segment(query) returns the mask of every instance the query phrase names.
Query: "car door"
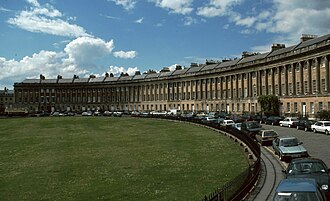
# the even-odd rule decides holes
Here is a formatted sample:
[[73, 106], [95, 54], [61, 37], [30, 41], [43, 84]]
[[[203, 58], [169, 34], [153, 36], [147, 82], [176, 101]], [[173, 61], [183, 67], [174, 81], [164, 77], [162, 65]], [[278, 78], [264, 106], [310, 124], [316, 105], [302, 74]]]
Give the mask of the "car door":
[[273, 139], [272, 146], [274, 150], [275, 154], [279, 154], [278, 148], [279, 146], [279, 138], [276, 138], [274, 141]]

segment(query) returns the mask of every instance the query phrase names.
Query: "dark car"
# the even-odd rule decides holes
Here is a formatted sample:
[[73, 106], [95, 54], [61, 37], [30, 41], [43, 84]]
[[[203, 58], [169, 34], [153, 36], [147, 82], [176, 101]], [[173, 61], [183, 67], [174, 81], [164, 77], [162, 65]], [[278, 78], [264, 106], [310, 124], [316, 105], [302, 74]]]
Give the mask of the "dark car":
[[288, 179], [283, 179], [278, 185], [275, 191], [275, 194], [273, 198], [273, 201], [326, 201], [327, 199], [325, 194], [315, 180], [316, 179], [306, 178], [290, 178]]
[[296, 123], [296, 128], [299, 130], [305, 130], [306, 132], [308, 131], [312, 131], [311, 126], [311, 125], [315, 124], [316, 121], [315, 120], [301, 119]]
[[262, 128], [262, 127], [259, 122], [255, 121], [244, 121], [246, 122], [242, 122], [241, 127], [241, 131], [245, 133], [250, 135], [253, 138], [255, 138], [255, 136]]
[[271, 125], [275, 126], [273, 125], [279, 125], [279, 122], [283, 120], [285, 118], [278, 116], [271, 116], [266, 119], [265, 120], [265, 124]]
[[289, 165], [288, 165], [287, 169], [282, 171], [286, 174], [286, 178], [312, 178], [316, 180], [316, 181], [320, 186], [323, 191], [328, 195], [329, 179], [329, 170], [327, 166], [322, 160], [315, 158], [300, 158], [298, 159], [293, 159]]

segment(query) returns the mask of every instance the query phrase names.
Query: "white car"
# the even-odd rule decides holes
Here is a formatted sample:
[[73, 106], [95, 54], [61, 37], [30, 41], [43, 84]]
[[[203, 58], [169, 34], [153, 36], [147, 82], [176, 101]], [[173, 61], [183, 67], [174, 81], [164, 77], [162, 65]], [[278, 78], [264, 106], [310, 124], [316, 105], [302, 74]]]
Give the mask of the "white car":
[[288, 118], [283, 119], [285, 120], [279, 121], [279, 124], [282, 128], [283, 126], [291, 128], [292, 127], [296, 127], [296, 123], [300, 122], [299, 121], [298, 118], [294, 117], [286, 117]]
[[311, 128], [314, 133], [319, 132], [326, 133], [324, 134], [329, 135], [330, 133], [330, 121], [317, 121], [315, 124], [311, 125]]
[[232, 120], [230, 120], [226, 119], [228, 120], [223, 120], [220, 122], [220, 126], [229, 127], [231, 127], [236, 123]]

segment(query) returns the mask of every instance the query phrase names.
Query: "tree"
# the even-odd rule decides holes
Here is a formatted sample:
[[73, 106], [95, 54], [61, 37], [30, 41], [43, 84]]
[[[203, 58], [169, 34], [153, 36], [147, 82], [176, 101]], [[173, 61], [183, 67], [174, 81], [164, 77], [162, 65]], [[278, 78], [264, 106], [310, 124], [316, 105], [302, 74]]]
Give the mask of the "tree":
[[258, 97], [258, 102], [261, 106], [261, 109], [263, 113], [267, 116], [275, 115], [278, 116], [279, 114], [280, 102], [277, 96], [273, 95], [263, 95]]

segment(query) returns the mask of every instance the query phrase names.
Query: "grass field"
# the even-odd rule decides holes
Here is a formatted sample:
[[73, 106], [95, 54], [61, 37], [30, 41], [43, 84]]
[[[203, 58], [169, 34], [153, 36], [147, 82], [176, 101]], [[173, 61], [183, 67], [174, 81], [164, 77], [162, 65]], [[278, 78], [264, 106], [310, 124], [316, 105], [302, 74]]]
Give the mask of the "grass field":
[[41, 118], [0, 119], [0, 200], [113, 200], [147, 201], [152, 200], [199, 200], [243, 171], [248, 166], [247, 161], [240, 147], [227, 137], [221, 135], [211, 130], [188, 124], [150, 119], [91, 117], [51, 117]]

